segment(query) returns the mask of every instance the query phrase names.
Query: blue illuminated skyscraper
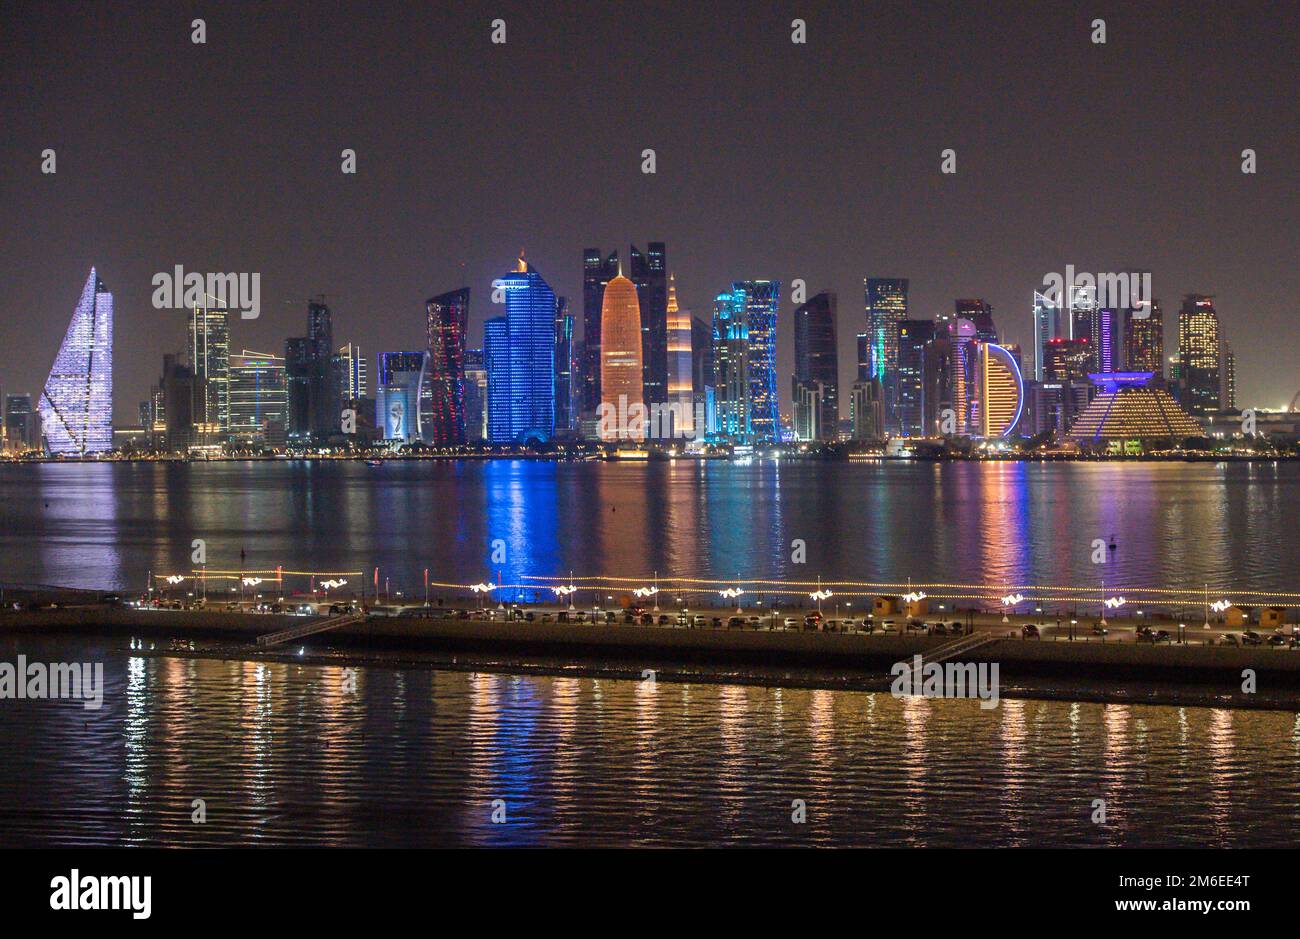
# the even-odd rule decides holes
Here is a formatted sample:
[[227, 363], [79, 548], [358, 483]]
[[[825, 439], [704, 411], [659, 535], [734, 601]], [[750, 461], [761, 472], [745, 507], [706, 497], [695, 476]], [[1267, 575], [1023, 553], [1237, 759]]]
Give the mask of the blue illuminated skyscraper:
[[[508, 438], [491, 437], [492, 442], [538, 443], [552, 440], [555, 427], [555, 331], [556, 299], [550, 285], [523, 259], [522, 252], [515, 269], [499, 279], [499, 286], [504, 290], [508, 339]], [[490, 383], [493, 374], [489, 365]]]
[[745, 290], [734, 288], [719, 294], [715, 301], [712, 334], [714, 369], [715, 419], [708, 424], [707, 431], [741, 442], [748, 442], [751, 435], [748, 362], [750, 346], [745, 311]]
[[743, 294], [746, 327], [748, 337], [749, 427], [754, 443], [774, 442], [778, 439], [780, 423], [776, 367], [776, 349], [777, 319], [780, 291], [780, 281], [758, 280], [735, 282], [732, 286], [732, 295]]
[[491, 443], [507, 443], [512, 441], [509, 421], [510, 383], [509, 339], [507, 317], [501, 316], [488, 319], [484, 325], [483, 365], [487, 375], [487, 393], [486, 410], [487, 440]]
[[41, 395], [39, 406], [44, 433], [50, 453], [81, 455], [112, 450], [112, 340], [113, 298], [92, 268]]

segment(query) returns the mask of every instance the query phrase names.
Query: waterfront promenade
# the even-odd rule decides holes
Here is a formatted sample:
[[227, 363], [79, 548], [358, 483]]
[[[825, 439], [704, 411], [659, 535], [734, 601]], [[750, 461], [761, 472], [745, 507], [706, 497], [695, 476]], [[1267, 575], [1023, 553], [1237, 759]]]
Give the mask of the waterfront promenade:
[[[95, 634], [139, 638], [131, 647], [159, 654], [263, 655], [338, 662], [396, 659], [506, 670], [553, 672], [574, 669], [611, 677], [642, 679], [651, 671], [659, 679], [888, 690], [890, 669], [896, 662], [934, 655], [964, 636], [985, 639], [958, 657], [961, 662], [998, 663], [1004, 681], [1035, 683], [1040, 695], [1068, 694], [1100, 700], [1132, 700], [1134, 686], [1154, 682], [1197, 689], [1185, 701], [1252, 707], [1300, 707], [1300, 649], [1291, 644], [1229, 645], [1223, 637], [1242, 633], [1223, 624], [1178, 624], [1159, 619], [1143, 625], [1169, 633], [1168, 641], [1138, 641], [1138, 618], [1055, 622], [1055, 617], [948, 611], [910, 621], [904, 614], [876, 622], [823, 615], [819, 624], [807, 606], [782, 605], [759, 614], [728, 605], [632, 614], [626, 609], [581, 610], [559, 603], [506, 607], [485, 602], [482, 608], [415, 603], [373, 606], [367, 615], [339, 615], [348, 601], [291, 605], [297, 612], [260, 612], [254, 602], [188, 609], [125, 606], [82, 596], [82, 602], [0, 612], [0, 636]], [[341, 624], [269, 650], [258, 648], [258, 637], [328, 622], [332, 605]], [[1241, 694], [1243, 668], [1253, 670], [1265, 695]], [[1291, 636], [1292, 626], [1266, 635]]]

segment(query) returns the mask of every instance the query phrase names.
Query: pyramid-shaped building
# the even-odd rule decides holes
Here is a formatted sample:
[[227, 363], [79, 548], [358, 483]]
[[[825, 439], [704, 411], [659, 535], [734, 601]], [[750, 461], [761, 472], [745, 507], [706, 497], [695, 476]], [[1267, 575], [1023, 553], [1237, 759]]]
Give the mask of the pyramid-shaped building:
[[112, 450], [112, 362], [113, 298], [92, 268], [40, 397], [39, 409], [48, 451], [53, 454], [82, 455]]
[[1070, 427], [1068, 438], [1084, 446], [1102, 446], [1115, 441], [1135, 441], [1144, 445], [1160, 441], [1180, 442], [1186, 438], [1203, 435], [1204, 431], [1200, 424], [1182, 409], [1169, 392], [1152, 384], [1153, 372], [1112, 372], [1088, 376], [1100, 390]]

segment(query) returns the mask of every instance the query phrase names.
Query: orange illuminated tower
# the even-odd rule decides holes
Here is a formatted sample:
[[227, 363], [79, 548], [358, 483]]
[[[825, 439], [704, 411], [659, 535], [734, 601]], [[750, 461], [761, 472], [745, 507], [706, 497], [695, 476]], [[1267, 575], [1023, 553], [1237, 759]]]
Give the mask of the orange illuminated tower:
[[[643, 367], [640, 308], [635, 285], [620, 273], [607, 283], [603, 297], [601, 323], [601, 408], [600, 436], [602, 440], [644, 439], [644, 418]], [[629, 419], [640, 414], [641, 421], [630, 424]]]
[[694, 437], [692, 349], [691, 315], [689, 310], [679, 310], [674, 279], [670, 274], [667, 308], [668, 352], [668, 400], [673, 427], [667, 430], [671, 437]]

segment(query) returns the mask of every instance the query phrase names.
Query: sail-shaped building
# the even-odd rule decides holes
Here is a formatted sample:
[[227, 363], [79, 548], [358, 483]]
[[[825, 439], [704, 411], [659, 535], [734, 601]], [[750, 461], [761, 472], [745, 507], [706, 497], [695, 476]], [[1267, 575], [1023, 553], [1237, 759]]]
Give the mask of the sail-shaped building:
[[39, 409], [48, 451], [53, 454], [82, 455], [112, 450], [112, 368], [113, 298], [92, 267], [40, 397]]

